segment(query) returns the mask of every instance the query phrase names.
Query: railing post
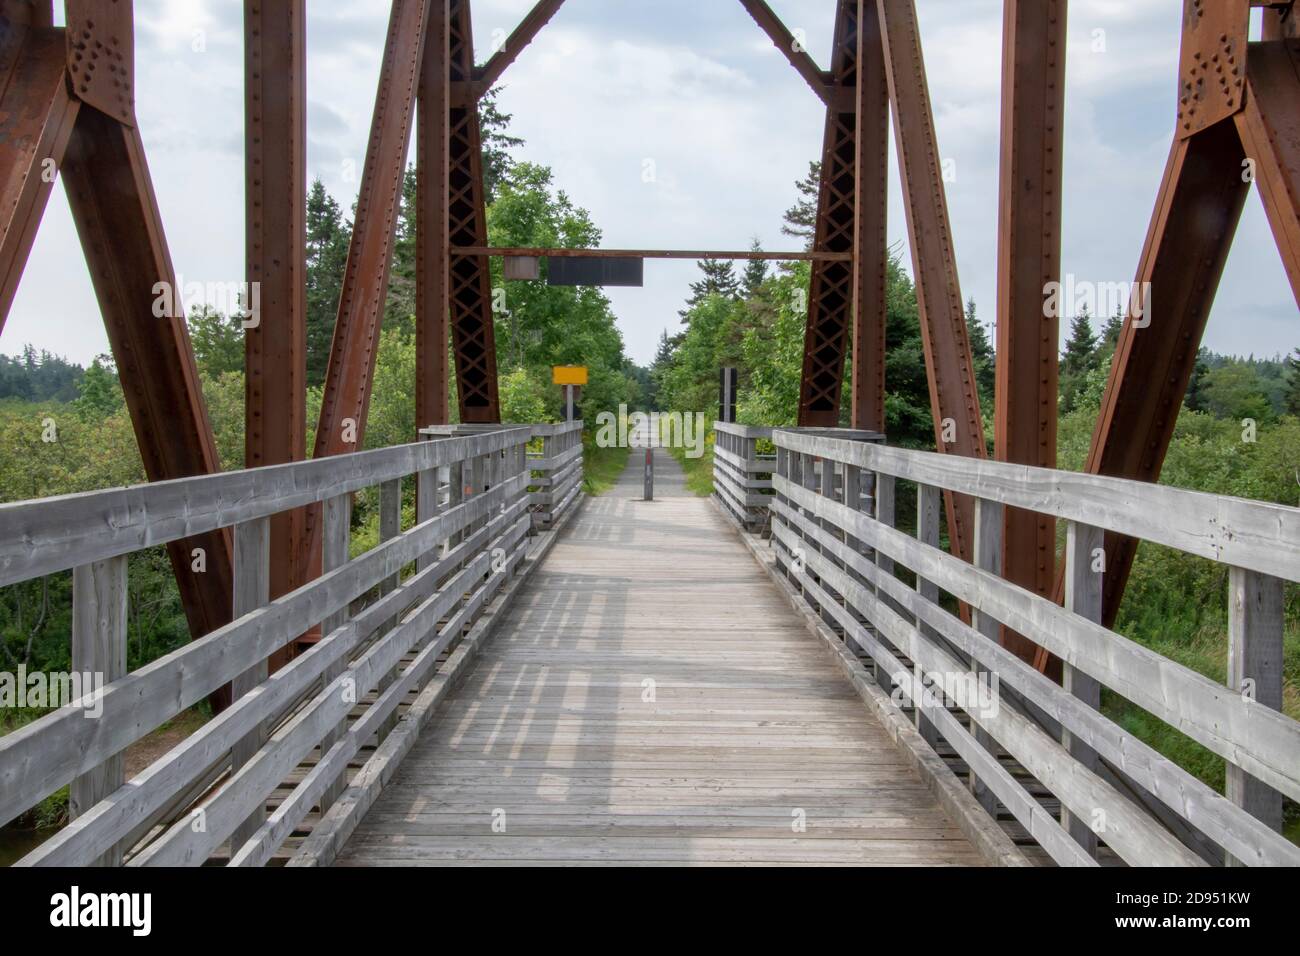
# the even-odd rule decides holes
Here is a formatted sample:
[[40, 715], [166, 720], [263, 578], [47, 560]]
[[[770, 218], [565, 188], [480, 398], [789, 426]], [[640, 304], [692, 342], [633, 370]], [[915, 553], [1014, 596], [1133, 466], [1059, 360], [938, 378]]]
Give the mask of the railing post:
[[[234, 529], [233, 576], [233, 618], [238, 619], [270, 602], [270, 518], [264, 517], [240, 523]], [[256, 754], [266, 740], [266, 727], [264, 722], [235, 744], [232, 749], [231, 772], [235, 773]], [[232, 683], [232, 700], [236, 701], [266, 680], [268, 675], [268, 662], [264, 659], [234, 679]], [[253, 834], [267, 817], [263, 803], [242, 823], [235, 829], [231, 837], [232, 856]]]
[[[1002, 535], [1004, 507], [999, 503], [976, 497], [974, 517], [975, 528], [973, 562], [977, 568], [999, 575], [1002, 564]], [[1000, 625], [996, 618], [972, 608], [973, 624], [980, 633], [995, 643], [1000, 640]], [[970, 774], [970, 788], [977, 801], [992, 815], [996, 809], [996, 797], [972, 770]], [[974, 725], [976, 741], [996, 757], [997, 745], [991, 735], [978, 725]], [[970, 669], [978, 677], [980, 669], [973, 661]]]
[[[416, 524], [421, 524], [440, 513], [439, 490], [439, 468], [435, 467], [420, 471], [416, 477]], [[417, 560], [417, 572], [425, 570], [437, 560], [437, 549], [432, 549]]]
[[[1279, 578], [1233, 567], [1229, 569], [1228, 686], [1259, 706], [1280, 710], [1283, 702], [1283, 614], [1284, 584]], [[1281, 831], [1283, 819], [1283, 795], [1230, 762], [1226, 764], [1225, 796], [1274, 830]], [[1230, 866], [1242, 865], [1229, 854], [1225, 862]]]
[[[1104, 573], [1093, 564], [1104, 551], [1104, 531], [1098, 527], [1068, 521], [1066, 533], [1065, 572], [1065, 609], [1096, 623], [1102, 622]], [[1094, 710], [1099, 710], [1101, 703], [1101, 686], [1097, 680], [1065, 663], [1063, 667], [1063, 687]], [[1097, 856], [1098, 840], [1088, 821], [1082, 820], [1061, 806], [1061, 824], [1090, 855]], [[1075, 738], [1067, 729], [1062, 729], [1062, 743], [1076, 760], [1095, 772], [1099, 765], [1098, 756], [1093, 749]]]
[[[88, 687], [83, 687], [83, 697], [100, 678], [105, 685], [126, 675], [128, 574], [128, 557], [124, 555], [76, 567], [73, 572], [73, 610], [71, 652], [71, 662], [73, 673], [98, 675]], [[125, 783], [123, 754], [119, 752], [85, 774], [74, 779], [70, 785], [69, 812], [74, 820]], [[121, 866], [124, 847], [118, 845], [95, 861], [95, 866]]]
[[[401, 507], [402, 501], [401, 478], [381, 482], [379, 489], [379, 542], [383, 543], [401, 535]], [[387, 595], [400, 586], [400, 571], [381, 582], [378, 589], [380, 596]], [[382, 740], [397, 723], [398, 712], [394, 711], [380, 726], [378, 736]], [[383, 675], [378, 684], [377, 692], [381, 694], [396, 680], [396, 668]], [[377, 637], [381, 638], [397, 624], [398, 618], [395, 616], [380, 626]]]
[[[936, 486], [921, 484], [917, 488], [917, 537], [920, 542], [938, 549], [941, 544], [941, 490]], [[917, 730], [933, 748], [937, 745], [939, 734], [933, 722], [925, 716], [919, 699], [914, 701], [914, 717]], [[938, 604], [939, 599], [939, 588], [935, 583], [917, 574], [915, 589], [923, 600]], [[917, 619], [916, 623], [921, 639], [937, 644], [941, 638], [933, 628]], [[925, 693], [924, 668], [918, 663], [914, 663], [914, 688], [918, 696]], [[936, 699], [943, 700], [942, 692], [936, 689]]]
[[[351, 508], [352, 497], [349, 493], [326, 499], [323, 505], [323, 556], [322, 567], [325, 574], [347, 563], [350, 557]], [[321, 813], [325, 813], [341, 794], [345, 785], [345, 778], [341, 775], [328, 785], [321, 798]], [[344, 608], [324, 620], [322, 627], [323, 634], [327, 636], [347, 622], [350, 613]], [[322, 739], [321, 750], [323, 755], [341, 738], [347, 727], [346, 715], [337, 728], [328, 731]], [[323, 673], [323, 685], [327, 686], [342, 674], [348, 663], [343, 657]]]
[[[835, 462], [832, 458], [824, 457], [820, 461], [818, 490], [822, 496], [831, 500], [836, 501], [835, 486]], [[822, 606], [821, 611], [821, 617], [828, 627], [833, 630], [839, 626], [835, 616], [829, 608]], [[826, 535], [831, 535], [835, 527], [834, 523], [826, 519], [816, 520], [816, 524]], [[838, 564], [831, 555], [827, 554], [827, 558], [833, 564]], [[830, 590], [823, 581], [823, 590], [829, 595]], [[822, 547], [818, 544], [817, 549], [819, 553], [824, 553]]]
[[[890, 528], [894, 528], [896, 521], [896, 476], [875, 472], [874, 517], [876, 521]], [[892, 678], [886, 671], [883, 662], [875, 661], [876, 681], [888, 693], [892, 694], [894, 685]], [[875, 563], [883, 574], [890, 575], [894, 574], [894, 561], [877, 549]], [[883, 600], [884, 596], [880, 593], [877, 600]]]

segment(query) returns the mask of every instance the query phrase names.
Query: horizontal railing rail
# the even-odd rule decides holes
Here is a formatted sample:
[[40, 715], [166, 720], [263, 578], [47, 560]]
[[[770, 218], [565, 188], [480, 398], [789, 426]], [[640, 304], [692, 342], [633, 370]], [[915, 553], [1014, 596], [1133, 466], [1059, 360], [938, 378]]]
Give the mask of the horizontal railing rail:
[[[903, 450], [822, 433], [777, 429], [772, 436], [777, 452], [770, 509], [776, 564], [825, 623], [874, 661], [877, 678], [899, 708], [908, 707], [927, 742], [945, 740], [968, 767], [972, 791], [988, 810], [1000, 802], [1058, 863], [1096, 864], [1098, 840], [1130, 865], [1184, 865], [1211, 862], [1300, 865], [1300, 848], [1281, 835], [1282, 796], [1300, 800], [1300, 724], [1281, 712], [1283, 581], [1300, 581], [1300, 509], [1122, 480]], [[1229, 686], [1224, 686], [1101, 625], [1105, 531], [1156, 542], [1230, 567]], [[1008, 505], [1066, 521], [1066, 599], [1064, 607], [1000, 578], [1002, 515]], [[1100, 710], [1103, 686], [1225, 759], [1226, 793], [1220, 793], [1116, 724]], [[975, 563], [968, 563], [939, 548], [943, 492], [975, 498]], [[1066, 682], [1060, 686], [999, 644], [1002, 625], [1024, 635], [1062, 660]], [[893, 527], [898, 481], [917, 483], [917, 535]], [[1061, 813], [1049, 812], [998, 758], [1004, 751], [1059, 801]], [[973, 611], [968, 625], [957, 612], [958, 601]]]
[[541, 529], [553, 527], [577, 499], [583, 487], [584, 469], [584, 458], [581, 421], [535, 426], [533, 438], [541, 440], [540, 453], [530, 454], [528, 466], [531, 473], [530, 488], [530, 503], [535, 527]]
[[759, 441], [770, 442], [774, 430], [770, 427], [757, 427], [724, 422], [714, 422], [715, 440], [713, 466], [714, 491], [718, 500], [747, 531], [762, 532], [766, 526], [769, 500], [773, 492], [772, 475], [775, 469], [775, 453], [758, 453]]
[[[65, 785], [72, 785], [72, 820], [20, 862], [27, 865], [202, 864], [225, 850], [234, 865], [266, 864], [316, 807], [324, 814], [344, 790], [350, 765], [397, 727], [401, 705], [422, 687], [524, 561], [532, 528], [528, 448], [532, 427], [496, 427], [469, 434], [309, 462], [0, 506], [0, 583], [12, 583], [73, 567], [73, 671], [103, 671], [104, 687], [0, 738], [0, 821], [10, 821]], [[227, 528], [234, 542], [235, 608], [232, 623], [130, 673], [125, 672], [127, 556], [136, 550]], [[269, 600], [271, 516], [310, 504], [322, 511], [324, 567], [322, 576], [284, 596]], [[233, 686], [234, 702], [128, 781], [121, 765], [125, 749], [227, 684]], [[377, 487], [380, 543], [354, 558], [349, 554], [352, 494]], [[322, 637], [268, 677], [268, 659], [319, 624]], [[402, 480], [415, 477], [416, 524], [402, 529]], [[319, 756], [267, 815], [268, 801], [315, 751]]]

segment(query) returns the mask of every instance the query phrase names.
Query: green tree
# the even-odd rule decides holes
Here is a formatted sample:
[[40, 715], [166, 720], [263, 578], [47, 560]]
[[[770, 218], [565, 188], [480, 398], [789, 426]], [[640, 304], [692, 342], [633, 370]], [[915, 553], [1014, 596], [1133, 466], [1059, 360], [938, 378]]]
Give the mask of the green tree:
[[[740, 284], [741, 293], [746, 300], [755, 298], [768, 275], [768, 261], [759, 259], [751, 259], [747, 263], [742, 273]], [[751, 243], [751, 251], [757, 253], [763, 251], [759, 241], [756, 236]]]
[[215, 378], [229, 372], [240, 372], [244, 371], [245, 349], [245, 333], [241, 320], [237, 317], [224, 315], [206, 306], [194, 306], [191, 311], [187, 323], [197, 366], [202, 375]]
[[803, 239], [806, 249], [811, 249], [815, 239], [816, 216], [820, 191], [821, 161], [811, 161], [809, 165], [809, 171], [806, 177], [795, 184], [799, 195], [795, 203], [785, 212], [782, 234]]
[[351, 224], [345, 220], [338, 204], [328, 193], [320, 180], [315, 180], [310, 188], [306, 209], [306, 324], [307, 380], [309, 386], [319, 386], [324, 382], [341, 293], [351, 235]]
[[690, 283], [691, 295], [687, 300], [686, 307], [680, 314], [684, 322], [687, 322], [690, 311], [711, 296], [721, 296], [735, 301], [740, 295], [740, 285], [735, 275], [733, 262], [713, 259], [704, 259], [698, 262], [698, 266], [703, 274], [703, 279]]
[[994, 406], [996, 375], [996, 356], [987, 331], [977, 316], [974, 297], [968, 299], [966, 313], [966, 327], [971, 348], [976, 380], [982, 411], [986, 417], [991, 414]]
[[1300, 416], [1300, 348], [1297, 348], [1293, 354], [1286, 359], [1286, 377], [1287, 387], [1283, 401], [1284, 409], [1287, 414]]
[[124, 396], [116, 374], [113, 360], [110, 355], [102, 354], [95, 358], [83, 376], [78, 386], [79, 394], [73, 403], [79, 413], [88, 418], [101, 419], [118, 411], [124, 405]]
[[1085, 308], [1072, 319], [1070, 335], [1059, 365], [1060, 385], [1060, 409], [1062, 414], [1071, 412], [1075, 406], [1078, 392], [1089, 374], [1097, 368], [1100, 361], [1097, 338], [1092, 329], [1091, 318]]
[[1259, 422], [1271, 421], [1274, 417], [1274, 409], [1266, 393], [1259, 374], [1248, 362], [1232, 362], [1210, 370], [1204, 377], [1204, 401], [1207, 412], [1217, 417], [1238, 421], [1249, 418]]

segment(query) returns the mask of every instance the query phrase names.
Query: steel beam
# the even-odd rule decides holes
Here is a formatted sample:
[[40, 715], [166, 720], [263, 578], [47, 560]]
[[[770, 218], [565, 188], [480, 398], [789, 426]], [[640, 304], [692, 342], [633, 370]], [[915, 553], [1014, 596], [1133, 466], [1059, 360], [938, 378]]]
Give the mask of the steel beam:
[[[304, 460], [306, 452], [306, 311], [305, 307], [306, 87], [305, 30], [306, 0], [249, 0], [245, 3], [246, 261], [250, 298], [244, 309], [257, 305], [245, 335], [245, 465], [252, 468]], [[270, 528], [270, 598], [275, 599], [307, 583], [306, 509], [299, 509], [272, 517]], [[272, 670], [289, 656], [287, 651], [272, 658]]]
[[518, 56], [532, 41], [543, 27], [548, 23], [563, 4], [565, 0], [539, 0], [499, 49], [495, 50], [485, 65], [474, 70], [474, 78], [480, 96], [492, 88]]
[[765, 0], [739, 0], [746, 10], [782, 54], [805, 80], [811, 89], [827, 106], [831, 106], [833, 75], [822, 71], [811, 56], [771, 8]]
[[17, 19], [19, 13], [32, 14], [32, 7], [0, 9], [0, 331], [4, 325], [72, 131], [81, 104], [70, 95], [66, 79], [64, 31]]
[[[1059, 315], [1047, 306], [1051, 284], [1060, 281], [1063, 129], [1067, 0], [1006, 0], [1004, 7], [1003, 89], [996, 348], [995, 459], [1002, 461], [1054, 469], [1057, 449]], [[1055, 522], [1022, 509], [1006, 508], [1002, 570], [1004, 578], [1042, 595], [1050, 595], [1055, 582]], [[1027, 661], [1034, 661], [1037, 645], [1003, 628], [1002, 644]]]
[[857, 47], [855, 209], [853, 277], [853, 319], [851, 425], [855, 428], [885, 433], [885, 370], [888, 258], [887, 220], [888, 176], [889, 98], [878, 12], [873, 0], [859, 0]]
[[[314, 458], [357, 451], [363, 444], [381, 321], [387, 293], [404, 175], [430, 0], [393, 0], [368, 145], [315, 440]], [[320, 538], [315, 529], [311, 536], [313, 552]]]
[[449, 423], [448, 373], [449, 369], [449, 275], [448, 208], [450, 78], [450, 0], [433, 0], [427, 31], [418, 96], [417, 169], [416, 384], [416, 428]]
[[[472, 93], [474, 58], [469, 0], [451, 0], [449, 66], [453, 96], [449, 113], [449, 182], [448, 193], [449, 243], [454, 247], [483, 247], [487, 245], [487, 227], [482, 169], [481, 136], [477, 99]], [[495, 423], [500, 421], [494, 319], [491, 307], [491, 283], [488, 258], [483, 255], [452, 255], [450, 262], [450, 293], [451, 329], [456, 365], [457, 389], [460, 417], [465, 424]]]
[[[176, 277], [169, 254], [139, 132], [88, 105], [80, 110], [61, 170], [72, 213], [84, 249], [148, 479], [155, 481], [219, 472], [221, 468], [200, 387], [184, 316], [167, 309], [162, 317], [154, 317], [159, 298], [156, 286], [176, 291]], [[168, 548], [192, 635], [197, 639], [231, 620], [231, 542], [229, 532], [213, 532], [175, 543]], [[203, 549], [201, 564], [193, 552]]]
[[1234, 117], [1246, 156], [1253, 164], [1254, 176], [1298, 306], [1300, 302], [1300, 39], [1280, 39], [1249, 44], [1248, 91], [1245, 108]]
[[[937, 447], [942, 452], [977, 458], [987, 458], [981, 415], [950, 224], [915, 8], [913, 0], [876, 0], [880, 18], [914, 272]], [[945, 494], [952, 552], [970, 561], [973, 538], [973, 504], [967, 497]]]
[[854, 299], [854, 270], [851, 257], [854, 250], [857, 225], [855, 211], [857, 146], [856, 142], [858, 83], [858, 0], [837, 0], [831, 73], [832, 82], [824, 134], [821, 177], [813, 251], [848, 254], [851, 258], [815, 261], [810, 281], [798, 420], [801, 427], [838, 427], [845, 360], [851, 331], [850, 314]]
[[[1221, 122], [1186, 139], [1178, 138], [1172, 148], [1137, 272], [1135, 301], [1119, 338], [1085, 470], [1091, 473], [1153, 482], [1157, 480], [1187, 388], [1209, 313], [1249, 188], [1241, 173], [1245, 156], [1233, 122]], [[1114, 622], [1137, 545], [1132, 539], [1107, 533], [1103, 613], [1106, 624]]]

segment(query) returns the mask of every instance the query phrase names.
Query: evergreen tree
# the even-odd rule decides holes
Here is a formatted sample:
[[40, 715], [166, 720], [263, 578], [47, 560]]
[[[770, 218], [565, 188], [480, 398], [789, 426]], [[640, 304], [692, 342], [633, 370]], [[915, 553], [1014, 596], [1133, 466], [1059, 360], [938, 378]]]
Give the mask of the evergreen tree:
[[821, 161], [810, 161], [808, 175], [796, 184], [799, 196], [795, 204], [786, 211], [782, 228], [783, 234], [805, 240], [805, 248], [811, 249], [814, 242], [817, 210], [820, 191], [821, 169]]
[[124, 397], [115, 370], [114, 361], [110, 355], [103, 354], [96, 357], [83, 376], [78, 386], [79, 394], [73, 403], [79, 412], [90, 418], [104, 418], [118, 410], [124, 404]]
[[[743, 296], [747, 301], [756, 297], [762, 284], [766, 280], [768, 273], [768, 262], [760, 259], [753, 259], [748, 261], [743, 271], [741, 279], [741, 288]], [[756, 236], [751, 242], [751, 252], [762, 252], [762, 247]]]
[[319, 179], [310, 187], [306, 211], [306, 319], [307, 385], [318, 386], [324, 383], [342, 286], [351, 235], [351, 224], [346, 221], [339, 206], [326, 190]]
[[496, 100], [501, 87], [493, 87], [479, 101], [479, 117], [482, 145], [482, 159], [485, 202], [490, 205], [495, 200], [513, 162], [508, 150], [524, 145], [524, 140], [507, 132], [513, 114], [502, 114], [497, 105]]
[[1117, 345], [1126, 319], [1126, 314], [1122, 307], [1108, 319], [1103, 327], [1101, 340], [1102, 348], [1112, 353]]
[[701, 280], [690, 284], [691, 295], [687, 301], [685, 309], [679, 313], [684, 323], [688, 321], [688, 315], [691, 310], [710, 296], [717, 295], [732, 300], [738, 299], [740, 295], [740, 286], [735, 275], [733, 262], [709, 259], [699, 261], [699, 266], [704, 276]]
[[987, 414], [992, 412], [995, 398], [996, 366], [995, 352], [986, 329], [977, 317], [974, 297], [968, 299], [966, 314], [966, 326], [971, 348], [976, 380], [982, 411]]
[[243, 372], [245, 365], [245, 333], [240, 318], [228, 317], [206, 306], [193, 306], [187, 322], [197, 367], [202, 374], [209, 378], [217, 378], [229, 372]]
[[1209, 356], [1208, 350], [1202, 347], [1198, 352], [1184, 401], [1185, 406], [1190, 410], [1203, 412], [1207, 410], [1205, 390], [1206, 378], [1209, 372], [1208, 360]]
[[1072, 319], [1070, 335], [1060, 362], [1060, 410], [1063, 415], [1074, 409], [1079, 391], [1083, 386], [1089, 374], [1099, 366], [1101, 359], [1098, 350], [1098, 342], [1091, 324], [1091, 318], [1086, 309]]
[[1286, 414], [1300, 416], [1300, 348], [1297, 348], [1294, 353], [1285, 360], [1286, 372], [1285, 378], [1287, 385], [1283, 398], [1283, 407]]

